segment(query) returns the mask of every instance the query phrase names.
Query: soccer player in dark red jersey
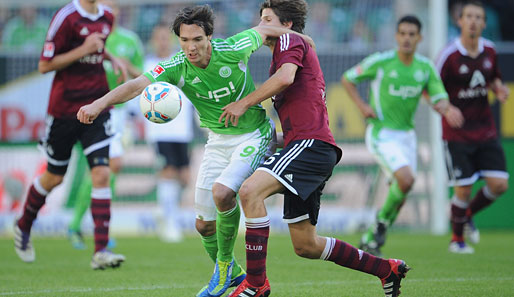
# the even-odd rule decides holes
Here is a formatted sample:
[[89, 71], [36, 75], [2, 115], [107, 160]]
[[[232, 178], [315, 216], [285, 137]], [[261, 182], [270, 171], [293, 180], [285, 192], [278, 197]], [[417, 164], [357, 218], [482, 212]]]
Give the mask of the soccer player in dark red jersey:
[[35, 252], [30, 239], [30, 231], [40, 209], [45, 203], [46, 196], [58, 185], [62, 182], [68, 166], [73, 145], [80, 141], [91, 169], [92, 187], [91, 210], [95, 227], [94, 228], [95, 252], [90, 263], [93, 270], [119, 266], [126, 258], [122, 255], [116, 254], [106, 249], [109, 229], [111, 192], [109, 185], [109, 144], [114, 135], [112, 130], [108, 109], [104, 110], [98, 120], [92, 125], [81, 124], [76, 118], [76, 114], [80, 107], [107, 93], [109, 90], [102, 62], [104, 58], [110, 59], [117, 70], [126, 74], [126, 70], [120, 62], [104, 50], [105, 41], [112, 29], [114, 17], [107, 7], [97, 4], [96, 0], [74, 0], [56, 12], [50, 24], [38, 67], [41, 73], [56, 71], [51, 90], [47, 113], [45, 134], [40, 142], [40, 146], [47, 156], [47, 170], [34, 181], [29, 191], [22, 216], [16, 222], [14, 227], [15, 237], [15, 251], [24, 262], [34, 262]]
[[[449, 248], [450, 252], [459, 253], [474, 253], [473, 248], [465, 243], [464, 232], [471, 243], [479, 243], [479, 234], [472, 221], [472, 217], [479, 211], [488, 206], [508, 189], [508, 176], [504, 152], [499, 141], [490, 106], [488, 100], [488, 90], [492, 89], [500, 102], [505, 102], [509, 95], [509, 90], [502, 82], [495, 50], [491, 42], [480, 36], [486, 24], [485, 10], [482, 4], [476, 1], [470, 1], [463, 6], [458, 22], [461, 29], [461, 35], [441, 52], [437, 64], [442, 80], [449, 95], [451, 103], [462, 111], [465, 121], [464, 125], [459, 129], [452, 128], [444, 118], [442, 122], [446, 153], [446, 162], [451, 185], [455, 189], [451, 204], [451, 218], [453, 233]], [[472, 186], [480, 178], [484, 178], [486, 183], [470, 202]]]
[[[259, 88], [244, 98], [225, 107], [219, 121], [236, 125], [240, 116], [249, 108], [273, 96], [274, 106], [278, 113], [282, 125], [284, 141], [284, 149], [272, 156], [243, 183], [239, 193], [246, 219], [246, 235], [247, 277], [230, 296], [269, 296], [271, 290], [266, 274], [266, 260], [270, 221], [263, 201], [274, 193], [284, 193], [284, 220], [288, 225], [295, 252], [301, 257], [331, 261], [339, 265], [371, 274], [380, 278], [387, 296], [399, 296], [400, 282], [409, 268], [403, 260], [386, 260], [372, 255], [334, 238], [317, 236], [316, 227], [322, 191], [334, 168], [342, 156], [342, 151], [337, 146], [329, 128], [325, 94], [325, 82], [316, 53], [308, 44], [293, 34], [284, 34], [278, 39], [268, 39], [267, 44], [272, 50], [273, 55], [269, 79]], [[307, 11], [307, 3], [303, 0], [267, 0], [261, 6], [261, 25], [271, 25], [285, 27], [298, 32], [303, 32]]]

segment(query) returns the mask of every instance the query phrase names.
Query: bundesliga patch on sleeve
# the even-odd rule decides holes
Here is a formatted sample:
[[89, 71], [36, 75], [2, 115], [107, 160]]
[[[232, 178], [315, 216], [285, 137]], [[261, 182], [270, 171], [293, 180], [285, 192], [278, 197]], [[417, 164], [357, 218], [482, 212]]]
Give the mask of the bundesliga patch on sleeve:
[[157, 78], [159, 76], [164, 72], [164, 68], [160, 65], [157, 65], [151, 72], [151, 74], [153, 78]]
[[45, 42], [43, 52], [43, 56], [49, 58], [53, 57], [54, 55], [55, 50], [55, 46], [53, 42]]

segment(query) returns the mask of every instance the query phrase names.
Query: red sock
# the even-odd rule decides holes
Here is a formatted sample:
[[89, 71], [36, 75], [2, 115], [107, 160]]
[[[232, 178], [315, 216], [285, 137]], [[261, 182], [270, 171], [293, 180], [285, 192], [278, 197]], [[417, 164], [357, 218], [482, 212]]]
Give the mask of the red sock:
[[[109, 200], [104, 197], [97, 199], [92, 197], [91, 206], [91, 211], [95, 227], [94, 228], [95, 252], [106, 248], [109, 239], [109, 235], [110, 211], [110, 206], [111, 202], [110, 195], [110, 190], [108, 187], [109, 191]], [[93, 189], [92, 194], [94, 197], [94, 194], [97, 189]]]
[[452, 241], [460, 242], [464, 241], [463, 234], [464, 224], [468, 221], [468, 217], [466, 215], [466, 210], [468, 207], [468, 203], [460, 200], [454, 196], [452, 200], [451, 207], [451, 220], [453, 233], [452, 236]]
[[485, 208], [494, 202], [496, 197], [494, 197], [486, 187], [482, 187], [476, 194], [472, 201], [470, 202], [468, 214], [471, 217], [475, 214], [481, 210]]
[[327, 241], [325, 249], [321, 255], [321, 259], [331, 261], [341, 266], [371, 274], [376, 276], [382, 279], [388, 276], [391, 270], [388, 260], [377, 257], [365, 252], [337, 239], [326, 237]]
[[260, 218], [246, 218], [246, 246], [247, 268], [247, 275], [246, 279], [251, 286], [259, 287], [264, 285], [266, 278], [266, 267], [267, 245], [269, 234], [269, 226], [270, 222], [268, 216]]
[[36, 218], [39, 211], [45, 203], [46, 197], [48, 193], [39, 183], [39, 179], [36, 179], [30, 188], [27, 197], [24, 207], [23, 215], [18, 221], [18, 225], [20, 229], [24, 232], [30, 232], [33, 222]]

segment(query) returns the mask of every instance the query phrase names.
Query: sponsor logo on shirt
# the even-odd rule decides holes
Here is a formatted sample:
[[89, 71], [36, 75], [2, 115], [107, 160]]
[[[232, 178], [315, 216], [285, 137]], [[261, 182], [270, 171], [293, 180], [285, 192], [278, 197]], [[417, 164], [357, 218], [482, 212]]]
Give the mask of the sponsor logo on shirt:
[[463, 89], [459, 91], [458, 96], [459, 99], [470, 99], [482, 96], [487, 96], [488, 91], [487, 91], [485, 79], [483, 75], [479, 70], [475, 70], [472, 77], [470, 81], [469, 88], [467, 89]]
[[484, 68], [486, 69], [490, 69], [492, 66], [492, 64], [490, 60], [489, 59], [485, 59], [483, 65]]
[[162, 66], [158, 65], [151, 71], [151, 74], [153, 78], [157, 78], [159, 76], [164, 72], [164, 68]]
[[400, 97], [404, 100], [408, 98], [416, 97], [420, 96], [422, 89], [421, 85], [415, 86], [400, 86], [397, 88], [392, 84], [390, 84], [388, 90], [390, 95]]
[[54, 56], [55, 48], [55, 46], [53, 42], [45, 42], [44, 46], [43, 55], [45, 57], [50, 58]]

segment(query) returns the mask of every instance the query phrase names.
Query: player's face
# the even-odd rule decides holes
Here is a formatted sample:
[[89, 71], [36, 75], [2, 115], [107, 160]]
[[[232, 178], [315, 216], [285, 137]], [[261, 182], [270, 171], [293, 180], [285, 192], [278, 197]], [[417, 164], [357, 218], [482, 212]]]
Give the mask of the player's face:
[[477, 38], [480, 36], [486, 25], [485, 22], [485, 11], [481, 7], [473, 5], [466, 5], [463, 9], [462, 14], [458, 21], [459, 26], [461, 30], [462, 35], [471, 38]]
[[261, 19], [259, 25], [269, 25], [273, 26], [286, 27], [286, 25], [282, 24], [279, 19], [279, 18], [274, 12], [271, 8], [266, 8], [262, 10]]
[[179, 37], [180, 45], [186, 56], [189, 61], [194, 65], [198, 67], [205, 68], [209, 64], [211, 53], [211, 45], [210, 41], [211, 37], [206, 35], [204, 30], [199, 26], [195, 24], [187, 25], [189, 24], [181, 24], [180, 29], [180, 35]]
[[398, 27], [396, 34], [396, 39], [398, 46], [398, 50], [404, 54], [412, 54], [416, 51], [417, 45], [421, 40], [421, 36], [417, 25], [409, 23], [401, 23]]

